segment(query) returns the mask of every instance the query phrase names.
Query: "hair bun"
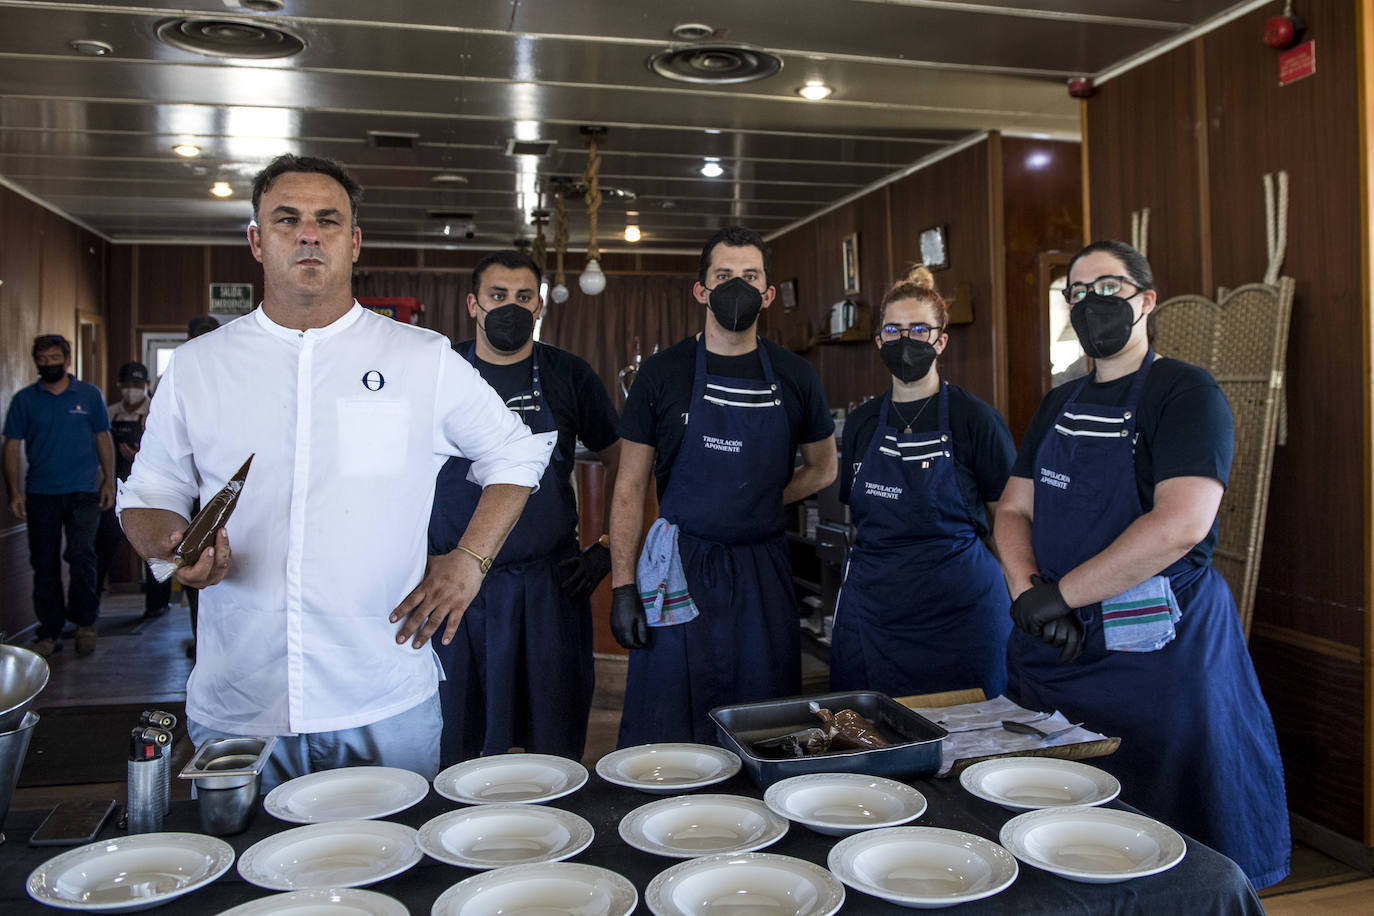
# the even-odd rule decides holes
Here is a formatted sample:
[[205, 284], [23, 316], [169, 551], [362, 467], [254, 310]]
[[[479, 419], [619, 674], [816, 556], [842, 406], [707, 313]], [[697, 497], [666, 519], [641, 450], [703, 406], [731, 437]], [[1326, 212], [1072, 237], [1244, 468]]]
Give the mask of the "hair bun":
[[935, 287], [935, 280], [933, 274], [927, 267], [922, 264], [918, 264], [911, 269], [907, 275], [904, 282], [912, 284], [921, 289], [934, 291]]

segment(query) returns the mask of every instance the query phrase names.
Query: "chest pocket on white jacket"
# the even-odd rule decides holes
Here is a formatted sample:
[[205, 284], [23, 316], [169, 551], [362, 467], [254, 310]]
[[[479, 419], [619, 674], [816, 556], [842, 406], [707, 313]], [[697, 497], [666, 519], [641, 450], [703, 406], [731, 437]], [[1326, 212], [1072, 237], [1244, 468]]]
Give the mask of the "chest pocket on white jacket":
[[370, 398], [341, 399], [336, 402], [337, 454], [341, 474], [346, 477], [390, 477], [405, 473], [404, 456], [408, 450], [410, 430], [410, 404], [402, 401], [387, 401]]

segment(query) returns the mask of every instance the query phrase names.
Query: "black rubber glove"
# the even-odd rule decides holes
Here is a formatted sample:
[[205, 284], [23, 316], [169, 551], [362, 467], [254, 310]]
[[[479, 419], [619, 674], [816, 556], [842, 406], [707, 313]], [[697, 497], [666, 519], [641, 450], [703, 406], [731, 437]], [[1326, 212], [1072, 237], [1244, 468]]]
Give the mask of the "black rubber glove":
[[1061, 649], [1059, 661], [1067, 664], [1077, 659], [1082, 653], [1083, 632], [1082, 625], [1075, 614], [1071, 613], [1047, 623], [1043, 629], [1040, 638], [1049, 645]]
[[635, 584], [615, 587], [612, 591], [612, 599], [610, 621], [612, 632], [617, 642], [626, 649], [643, 649], [647, 644], [647, 618]]
[[559, 564], [562, 577], [561, 586], [565, 593], [571, 597], [580, 599], [589, 596], [611, 571], [611, 558], [609, 549], [598, 542], [595, 542], [585, 548], [577, 555], [566, 559]]
[[1014, 600], [1010, 610], [1015, 625], [1029, 635], [1040, 638], [1045, 625], [1054, 620], [1072, 614], [1072, 610], [1065, 602], [1056, 583], [1046, 582], [1037, 575], [1032, 575], [1033, 585]]

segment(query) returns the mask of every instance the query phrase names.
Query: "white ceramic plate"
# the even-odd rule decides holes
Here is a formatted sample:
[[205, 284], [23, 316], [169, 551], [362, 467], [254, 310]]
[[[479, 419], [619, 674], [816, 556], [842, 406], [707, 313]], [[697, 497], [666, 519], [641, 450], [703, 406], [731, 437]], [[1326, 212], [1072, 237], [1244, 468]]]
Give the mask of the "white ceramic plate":
[[466, 804], [518, 803], [532, 804], [550, 801], [570, 794], [583, 786], [589, 776], [586, 768], [576, 761], [552, 755], [518, 753], [476, 758], [452, 766], [439, 773], [434, 782], [436, 791], [448, 799]]
[[307, 890], [274, 895], [246, 903], [223, 912], [218, 916], [408, 916], [407, 908], [392, 897], [372, 891], [345, 889]]
[[787, 832], [788, 822], [772, 812], [759, 800], [739, 796], [708, 794], [663, 799], [644, 805], [628, 813], [620, 822], [619, 833], [626, 843], [648, 853], [677, 858], [690, 858], [713, 854], [750, 852], [771, 845]]
[[794, 857], [763, 853], [747, 853], [736, 855], [719, 855], [692, 859], [674, 866], [656, 876], [646, 888], [645, 899], [654, 916], [738, 916], [754, 913], [776, 916], [829, 916], [839, 911], [845, 899], [844, 887], [827, 869]]
[[608, 782], [653, 794], [675, 794], [722, 782], [735, 775], [741, 767], [740, 757], [727, 750], [707, 745], [684, 743], [660, 743], [637, 746], [616, 751], [601, 758], [596, 765], [596, 772]]
[[422, 800], [428, 794], [429, 784], [424, 777], [411, 771], [392, 767], [360, 766], [314, 772], [292, 779], [272, 789], [263, 802], [268, 813], [279, 819], [294, 823], [318, 823], [331, 821], [380, 818], [407, 809]]
[[1000, 834], [1001, 844], [1022, 862], [1066, 878], [1087, 883], [1114, 883], [1165, 871], [1180, 862], [1186, 853], [1186, 843], [1176, 831], [1148, 817], [1118, 810], [1092, 807], [1056, 807], [1028, 812], [1012, 818], [1003, 825]]
[[595, 866], [564, 862], [559, 863], [513, 866], [494, 870], [459, 882], [440, 895], [431, 909], [431, 916], [564, 916], [630, 916], [638, 902], [638, 894], [633, 884], [621, 875]]
[[446, 864], [481, 870], [517, 865], [559, 861], [572, 857], [591, 844], [594, 834], [593, 826], [580, 816], [561, 809], [519, 804], [472, 806], [443, 814], [422, 825], [419, 831], [419, 845], [425, 853]]
[[234, 863], [233, 847], [219, 839], [192, 833], [151, 833], [100, 841], [62, 853], [42, 864], [29, 875], [25, 889], [34, 900], [53, 907], [100, 912], [129, 912], [158, 906], [216, 880]]
[[825, 835], [847, 835], [863, 830], [901, 825], [918, 817], [926, 810], [927, 801], [920, 791], [894, 780], [861, 774], [828, 773], [797, 776], [776, 782], [765, 791], [765, 803], [775, 813]]
[[916, 908], [940, 908], [991, 896], [1011, 885], [1020, 871], [1015, 858], [1000, 846], [974, 834], [935, 827], [895, 827], [866, 832], [846, 838], [835, 845], [827, 857], [830, 870], [848, 887], [901, 906]]
[[1043, 757], [1012, 757], [984, 761], [970, 766], [960, 774], [960, 783], [971, 794], [1015, 812], [1073, 805], [1097, 806], [1116, 798], [1120, 791], [1120, 782], [1110, 774], [1098, 768], [1074, 761]]
[[296, 890], [344, 888], [370, 884], [406, 871], [422, 858], [415, 829], [391, 822], [359, 820], [315, 824], [287, 830], [258, 842], [243, 853], [238, 862], [238, 873], [248, 882], [272, 890]]

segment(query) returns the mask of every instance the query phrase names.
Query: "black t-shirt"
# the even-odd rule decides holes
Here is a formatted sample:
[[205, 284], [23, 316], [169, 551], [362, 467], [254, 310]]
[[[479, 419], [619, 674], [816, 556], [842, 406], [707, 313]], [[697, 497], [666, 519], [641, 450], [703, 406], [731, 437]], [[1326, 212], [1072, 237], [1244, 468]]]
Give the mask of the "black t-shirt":
[[[534, 343], [540, 366], [542, 394], [553, 414], [558, 432], [558, 443], [551, 461], [559, 483], [570, 480], [575, 461], [575, 441], [579, 439], [592, 452], [602, 451], [617, 441], [618, 416], [602, 382], [587, 362], [576, 355], [545, 344]], [[507, 404], [515, 397], [531, 389], [533, 357], [507, 365], [490, 364], [478, 358], [475, 363], [478, 372]], [[457, 344], [456, 350], [465, 357], [472, 353], [473, 340]], [[573, 504], [570, 485], [566, 497]]]
[[[1211, 375], [1204, 369], [1169, 358], [1160, 358], [1151, 365], [1140, 395], [1134, 452], [1136, 485], [1144, 510], [1152, 509], [1154, 488], [1159, 481], [1188, 476], [1213, 478], [1227, 484], [1235, 443], [1231, 408]], [[1036, 454], [1080, 379], [1073, 379], [1053, 389], [1043, 400], [1029, 426], [1011, 475], [1035, 480]], [[1134, 374], [1105, 383], [1087, 382], [1079, 396], [1080, 402], [1120, 407], [1125, 403]], [[1196, 565], [1208, 564], [1218, 535], [1215, 519], [1208, 537], [1189, 552], [1187, 558]]]
[[[988, 535], [985, 504], [999, 499], [1016, 454], [1013, 440], [1005, 420], [992, 406], [951, 383], [949, 389], [949, 421], [953, 455], [960, 494], [975, 520], [980, 538]], [[854, 478], [878, 427], [878, 418], [882, 396], [867, 401], [847, 416], [842, 437], [840, 476], [840, 499], [848, 504]], [[896, 403], [902, 419], [914, 420], [910, 428], [917, 433], [936, 432], [939, 426], [938, 394], [926, 399]], [[890, 409], [888, 421], [891, 426], [899, 426], [898, 414]]]
[[[656, 449], [655, 474], [659, 499], [666, 491], [673, 463], [682, 443], [693, 388], [697, 338], [690, 337], [650, 357], [642, 365], [629, 394], [620, 422], [620, 436], [626, 440], [652, 446]], [[790, 451], [795, 452], [798, 444], [814, 443], [833, 436], [834, 425], [820, 380], [812, 366], [803, 358], [763, 338], [759, 345], [765, 347], [778, 383], [791, 434]], [[707, 374], [742, 379], [764, 379], [762, 365], [757, 350], [738, 356], [723, 356], [707, 352]]]

